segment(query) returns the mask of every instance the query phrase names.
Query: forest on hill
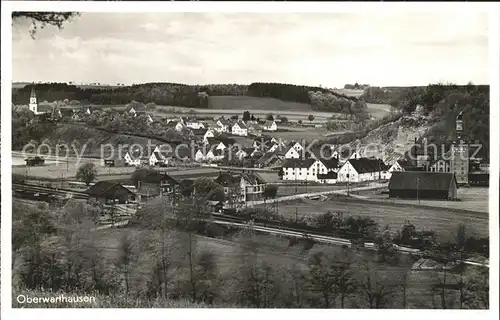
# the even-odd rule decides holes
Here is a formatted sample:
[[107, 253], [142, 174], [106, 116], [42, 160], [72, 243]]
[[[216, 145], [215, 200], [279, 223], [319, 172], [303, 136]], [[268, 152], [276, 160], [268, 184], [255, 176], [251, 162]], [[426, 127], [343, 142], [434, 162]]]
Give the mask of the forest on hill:
[[[269, 97], [287, 101], [309, 103], [309, 92], [329, 92], [324, 88], [275, 83], [253, 83], [249, 85], [227, 84], [199, 85], [189, 85], [173, 83], [148, 83], [122, 87], [108, 87], [83, 88], [79, 86], [63, 83], [34, 84], [39, 103], [45, 101], [50, 102], [67, 99], [71, 101], [78, 101], [83, 104], [112, 105], [126, 104], [132, 101], [136, 101], [144, 103], [154, 103], [158, 105], [169, 105], [173, 106], [209, 108], [208, 96], [238, 96]], [[14, 104], [27, 104], [33, 85], [28, 85], [22, 88], [13, 89], [13, 95], [12, 99]], [[336, 93], [330, 93], [336, 97], [352, 100], [357, 99]]]

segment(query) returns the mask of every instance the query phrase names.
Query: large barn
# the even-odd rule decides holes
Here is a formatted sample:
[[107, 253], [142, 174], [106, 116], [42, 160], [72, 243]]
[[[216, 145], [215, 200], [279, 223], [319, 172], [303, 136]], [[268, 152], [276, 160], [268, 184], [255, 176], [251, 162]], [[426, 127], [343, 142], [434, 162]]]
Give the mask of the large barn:
[[458, 187], [455, 175], [453, 173], [431, 172], [407, 171], [402, 172], [393, 172], [389, 184], [389, 198], [433, 199], [450, 200], [457, 198], [457, 191]]

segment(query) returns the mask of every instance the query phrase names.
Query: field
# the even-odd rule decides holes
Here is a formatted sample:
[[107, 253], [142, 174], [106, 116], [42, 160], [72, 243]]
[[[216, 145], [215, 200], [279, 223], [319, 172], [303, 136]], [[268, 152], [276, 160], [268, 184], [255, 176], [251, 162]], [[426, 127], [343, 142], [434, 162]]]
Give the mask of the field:
[[284, 101], [278, 99], [263, 97], [237, 96], [213, 96], [209, 98], [209, 105], [211, 109], [220, 109], [225, 110], [230, 109], [255, 112], [270, 112], [277, 113], [295, 111], [304, 111], [311, 110], [309, 103], [303, 103]]
[[419, 204], [425, 206], [440, 207], [461, 210], [467, 210], [488, 213], [489, 211], [489, 189], [482, 187], [471, 187], [467, 188], [458, 188], [458, 198], [462, 201], [451, 201], [429, 200], [420, 200], [420, 203], [416, 200], [394, 199], [388, 199], [388, 195], [381, 194], [381, 192], [372, 190], [366, 191], [361, 191], [359, 195], [366, 197], [370, 200], [400, 204], [410, 204], [415, 205]]
[[350, 96], [358, 98], [363, 94], [364, 90], [348, 89], [334, 89], [331, 91], [338, 93], [338, 94], [342, 94], [348, 96]]
[[408, 206], [386, 203], [378, 203], [370, 201], [346, 199], [341, 197], [332, 197], [326, 201], [304, 200], [298, 200], [287, 202], [283, 202], [279, 204], [279, 213], [289, 217], [295, 217], [296, 211], [298, 215], [311, 215], [326, 213], [327, 211], [340, 212], [352, 216], [368, 216], [372, 218], [382, 227], [389, 225], [392, 230], [400, 230], [404, 224], [406, 220], [415, 225], [417, 229], [435, 230], [440, 240], [454, 240], [452, 235], [459, 223], [463, 223], [467, 226], [468, 232], [477, 236], [484, 237], [488, 236], [489, 232], [488, 221], [488, 214], [481, 212], [471, 212], [441, 208], [435, 208], [412, 206]]
[[263, 132], [265, 135], [277, 138], [280, 138], [287, 141], [292, 140], [300, 141], [301, 139], [311, 140], [324, 137], [329, 131], [324, 128], [316, 128], [312, 127], [304, 128], [300, 128], [288, 126], [279, 126], [279, 128], [283, 128], [285, 131], [267, 132]]
[[[308, 123], [308, 115], [312, 114], [315, 118], [312, 123], [319, 123], [324, 122], [331, 117], [334, 113], [317, 111], [313, 110], [309, 104], [305, 103], [289, 102], [271, 98], [252, 97], [244, 96], [213, 96], [209, 98], [210, 100], [210, 108], [193, 108], [174, 106], [158, 106], [152, 113], [158, 116], [179, 116], [179, 114], [191, 114], [201, 116], [212, 116], [217, 117], [221, 115], [228, 117], [235, 115], [241, 116], [243, 112], [248, 110], [257, 117], [264, 118], [269, 114], [285, 116], [291, 121], [296, 121], [301, 120]], [[390, 106], [382, 104], [367, 104], [369, 113], [376, 118], [382, 117], [390, 111]], [[125, 105], [104, 105], [98, 107], [109, 108], [123, 109]]]

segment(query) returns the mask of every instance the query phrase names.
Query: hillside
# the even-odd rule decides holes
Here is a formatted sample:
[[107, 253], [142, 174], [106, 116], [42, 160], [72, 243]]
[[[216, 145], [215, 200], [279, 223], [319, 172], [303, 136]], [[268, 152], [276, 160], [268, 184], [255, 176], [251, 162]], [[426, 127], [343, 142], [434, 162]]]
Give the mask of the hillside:
[[[101, 146], [109, 145], [116, 146], [120, 145], [123, 146], [136, 144], [145, 145], [149, 142], [152, 144], [161, 144], [162, 142], [158, 140], [139, 137], [131, 135], [113, 133], [82, 125], [62, 123], [58, 123], [55, 128], [47, 132], [41, 137], [40, 141], [44, 141], [48, 145], [53, 147], [57, 144], [63, 145], [75, 146], [78, 152], [83, 152], [83, 155], [89, 157], [100, 157], [101, 153]], [[61, 154], [65, 154], [64, 149], [61, 149]]]
[[[399, 159], [409, 150], [414, 143], [415, 139], [427, 136], [434, 124], [423, 118], [403, 117], [399, 119], [381, 126], [369, 132], [365, 137], [355, 140], [350, 143], [344, 145], [344, 148], [350, 147], [350, 151], [358, 149], [360, 156], [373, 156], [381, 158], [385, 162], [390, 164]], [[377, 151], [374, 147], [379, 147], [382, 149]]]

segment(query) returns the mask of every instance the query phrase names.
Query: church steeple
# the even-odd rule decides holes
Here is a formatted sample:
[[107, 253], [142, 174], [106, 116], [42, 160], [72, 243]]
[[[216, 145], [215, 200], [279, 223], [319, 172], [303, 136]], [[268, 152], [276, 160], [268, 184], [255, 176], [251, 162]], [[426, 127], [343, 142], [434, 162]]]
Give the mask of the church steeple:
[[460, 141], [462, 139], [463, 131], [463, 114], [461, 111], [456, 118], [455, 126], [456, 138], [457, 139]]
[[34, 87], [34, 84], [31, 89], [30, 99], [29, 104], [29, 110], [33, 112], [34, 112], [35, 115], [38, 114], [37, 105], [37, 99]]

